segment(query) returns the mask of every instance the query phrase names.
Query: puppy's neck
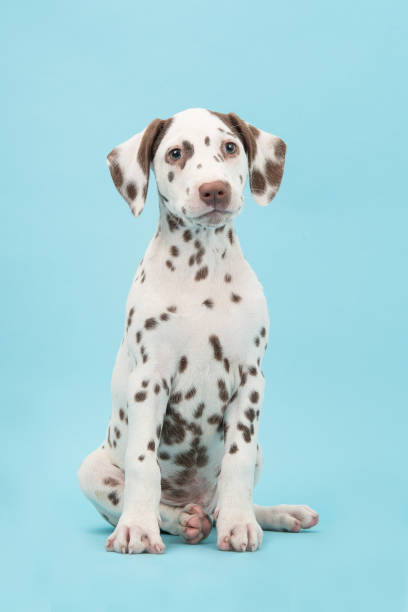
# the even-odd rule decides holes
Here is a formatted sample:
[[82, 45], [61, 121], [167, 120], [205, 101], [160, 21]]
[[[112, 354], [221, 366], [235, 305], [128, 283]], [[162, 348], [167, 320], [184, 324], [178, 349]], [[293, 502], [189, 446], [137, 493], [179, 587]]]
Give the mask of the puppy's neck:
[[153, 265], [163, 267], [165, 276], [172, 280], [183, 278], [186, 282], [203, 280], [207, 278], [215, 280], [235, 263], [244, 259], [233, 225], [232, 220], [221, 227], [207, 227], [194, 225], [173, 214], [160, 201], [160, 217], [157, 231], [144, 260], [150, 260]]

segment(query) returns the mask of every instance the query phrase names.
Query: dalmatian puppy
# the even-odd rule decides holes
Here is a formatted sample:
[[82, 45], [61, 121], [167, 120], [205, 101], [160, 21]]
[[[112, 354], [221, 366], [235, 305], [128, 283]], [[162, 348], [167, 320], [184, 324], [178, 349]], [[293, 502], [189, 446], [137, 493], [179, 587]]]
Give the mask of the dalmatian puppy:
[[261, 284], [243, 256], [233, 223], [243, 206], [243, 189], [249, 172], [251, 193], [257, 203], [265, 207], [277, 193], [282, 178], [286, 146], [280, 138], [255, 128], [234, 114], [222, 114], [202, 109], [189, 109], [165, 120], [155, 119], [142, 131], [111, 151], [107, 160], [114, 183], [136, 217], [143, 211], [152, 165], [159, 192], [160, 216], [157, 231], [140, 263], [127, 300], [123, 338], [116, 359], [112, 380], [112, 413], [104, 442], [82, 462], [78, 474], [81, 489], [102, 516], [116, 528], [106, 541], [106, 550], [124, 553], [162, 553], [165, 549], [159, 530], [181, 536], [186, 543], [195, 544], [207, 536], [216, 520], [218, 548], [222, 550], [255, 551], [261, 546], [262, 529], [298, 532], [318, 523], [318, 514], [307, 506], [260, 507], [252, 502], [253, 489], [261, 472], [262, 456], [257, 437], [265, 380], [260, 366], [268, 342], [268, 312]]

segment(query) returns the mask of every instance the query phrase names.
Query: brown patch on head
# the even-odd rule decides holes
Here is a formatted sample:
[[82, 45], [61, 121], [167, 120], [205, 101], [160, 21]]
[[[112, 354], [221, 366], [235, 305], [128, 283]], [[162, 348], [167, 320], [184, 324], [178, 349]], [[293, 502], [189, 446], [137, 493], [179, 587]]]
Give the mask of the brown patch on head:
[[231, 131], [235, 135], [240, 139], [244, 147], [244, 149], [248, 157], [248, 162], [250, 166], [255, 158], [257, 148], [256, 137], [254, 134], [254, 130], [258, 131], [244, 121], [234, 113], [225, 114], [212, 111], [208, 111], [217, 116], [224, 124], [228, 126]]
[[185, 139], [182, 143], [183, 149], [183, 157], [182, 157], [180, 165], [181, 169], [185, 169], [184, 168], [188, 160], [189, 159], [193, 157], [194, 153], [194, 147], [192, 143], [186, 140]]
[[138, 161], [145, 175], [148, 177], [150, 165], [159, 146], [164, 136], [172, 122], [172, 118], [170, 118], [165, 120], [155, 119], [146, 127], [138, 151]]

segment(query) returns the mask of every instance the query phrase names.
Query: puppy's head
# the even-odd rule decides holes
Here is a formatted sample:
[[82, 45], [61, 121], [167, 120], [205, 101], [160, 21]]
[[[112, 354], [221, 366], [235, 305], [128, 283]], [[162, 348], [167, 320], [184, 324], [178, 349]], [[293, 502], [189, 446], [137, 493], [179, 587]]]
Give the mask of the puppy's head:
[[262, 131], [247, 123], [234, 114], [221, 114], [202, 109], [189, 109], [165, 120], [155, 119], [145, 129], [111, 151], [107, 158], [112, 178], [118, 190], [128, 203], [133, 214], [137, 216], [143, 209], [147, 193], [150, 165], [153, 167], [161, 200], [170, 211], [190, 224], [213, 227], [222, 225], [239, 213], [242, 207], [244, 185], [249, 172], [251, 191], [256, 202], [261, 205], [267, 205], [278, 191], [283, 174], [286, 145], [280, 138]]

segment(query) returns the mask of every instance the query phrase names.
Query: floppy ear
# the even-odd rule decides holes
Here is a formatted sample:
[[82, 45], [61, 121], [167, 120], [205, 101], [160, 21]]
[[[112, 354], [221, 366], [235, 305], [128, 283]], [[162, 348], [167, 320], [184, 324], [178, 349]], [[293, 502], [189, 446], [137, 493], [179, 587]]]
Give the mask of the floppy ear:
[[107, 156], [107, 162], [115, 186], [127, 202], [134, 216], [138, 216], [143, 210], [148, 188], [150, 165], [160, 143], [172, 120], [154, 119], [143, 131], [135, 135], [128, 140], [114, 148]]
[[283, 140], [276, 136], [261, 130], [249, 124], [233, 113], [226, 114], [214, 113], [220, 118], [238, 135], [243, 143], [248, 159], [250, 188], [255, 201], [262, 206], [266, 206], [275, 196], [279, 188], [282, 178], [284, 169], [286, 146]]

